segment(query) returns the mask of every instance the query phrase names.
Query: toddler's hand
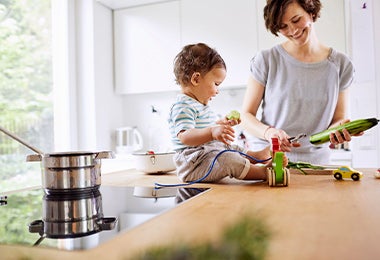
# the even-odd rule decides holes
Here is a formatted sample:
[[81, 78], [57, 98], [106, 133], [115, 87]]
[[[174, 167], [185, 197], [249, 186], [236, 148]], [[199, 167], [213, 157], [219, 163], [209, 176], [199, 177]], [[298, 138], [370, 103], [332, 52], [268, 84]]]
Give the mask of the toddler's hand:
[[288, 158], [284, 152], [283, 161], [283, 167], [286, 167], [288, 164]]
[[231, 126], [236, 126], [234, 125], [240, 124], [241, 120], [240, 118], [240, 114], [237, 110], [233, 110], [227, 115], [226, 116], [226, 120], [227, 118], [228, 122]]
[[232, 142], [233, 142], [235, 137], [234, 134], [234, 130], [231, 125], [225, 124], [220, 124], [211, 128], [211, 132], [213, 140], [221, 141], [222, 142], [228, 145]]
[[227, 125], [234, 126], [240, 124], [241, 120], [239, 119], [230, 119], [224, 118], [219, 120], [215, 123], [217, 124], [220, 125]]
[[[284, 152], [283, 159], [283, 167], [286, 167], [287, 166], [289, 161], [288, 158]], [[272, 159], [268, 161], [265, 165], [267, 167], [272, 167], [273, 165], [272, 166], [273, 161], [273, 157]]]
[[239, 119], [232, 119], [228, 120], [227, 118], [227, 122], [230, 126], [234, 126], [237, 125], [241, 123], [241, 120]]

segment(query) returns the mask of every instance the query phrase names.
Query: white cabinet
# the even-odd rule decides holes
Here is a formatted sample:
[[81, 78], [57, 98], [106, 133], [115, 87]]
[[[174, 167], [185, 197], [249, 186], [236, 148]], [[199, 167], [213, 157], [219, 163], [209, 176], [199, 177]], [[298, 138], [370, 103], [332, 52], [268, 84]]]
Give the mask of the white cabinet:
[[315, 23], [315, 26], [317, 34], [321, 43], [325, 44], [341, 52], [346, 53], [348, 52], [346, 44], [347, 40], [346, 19], [346, 13], [345, 0], [333, 0], [335, 1], [327, 0], [322, 0], [321, 3], [322, 3], [321, 16]]
[[180, 28], [179, 5], [179, 1], [174, 1], [118, 10], [114, 10], [114, 40], [115, 72], [115, 89], [117, 94], [125, 94], [155, 92], [173, 90], [177, 90], [180, 88], [174, 83], [173, 66], [173, 62], [175, 55], [180, 51]]
[[280, 33], [278, 37], [277, 37], [271, 33], [271, 32], [266, 29], [263, 14], [263, 10], [266, 4], [266, 0], [256, 0], [257, 2], [257, 18], [258, 38], [258, 48], [259, 50], [268, 49], [279, 43], [283, 42], [285, 39]]
[[[179, 0], [114, 10], [115, 67], [115, 86], [117, 93], [122, 94], [157, 92], [175, 90], [180, 90], [174, 81], [173, 68], [173, 59], [183, 46], [192, 43], [203, 42], [214, 48], [221, 54], [227, 65], [227, 77], [221, 86], [228, 87], [240, 87], [245, 86], [249, 75], [249, 64], [252, 57], [260, 50], [269, 48], [284, 40], [282, 37], [276, 37], [266, 30], [263, 17], [263, 9], [267, 0], [236, 0], [232, 1], [208, 0]], [[344, 0], [331, 1], [323, 0], [322, 16], [315, 25], [319, 36], [322, 42], [338, 50], [346, 52], [345, 8]]]
[[191, 43], [203, 42], [216, 49], [221, 55], [225, 61], [227, 66], [227, 77], [221, 86], [230, 87], [241, 86], [246, 84], [249, 73], [249, 64], [250, 60], [257, 50], [256, 2], [252, 0], [237, 0], [231, 1], [209, 0], [181, 0], [181, 30], [182, 46]]
[[[375, 31], [376, 7], [374, 4], [378, 1], [367, 1], [363, 2], [358, 0], [348, 0], [350, 13], [351, 29], [350, 34], [351, 52], [352, 60], [355, 66], [355, 80], [350, 90], [351, 96], [351, 118], [354, 119], [374, 117], [379, 117], [380, 112], [378, 103], [379, 91], [379, 84], [376, 78], [376, 62], [377, 62], [375, 49], [376, 41], [376, 35], [379, 31]], [[353, 151], [353, 166], [359, 168], [379, 167], [380, 163], [380, 126], [374, 128], [366, 131], [363, 136], [353, 139], [352, 143]]]

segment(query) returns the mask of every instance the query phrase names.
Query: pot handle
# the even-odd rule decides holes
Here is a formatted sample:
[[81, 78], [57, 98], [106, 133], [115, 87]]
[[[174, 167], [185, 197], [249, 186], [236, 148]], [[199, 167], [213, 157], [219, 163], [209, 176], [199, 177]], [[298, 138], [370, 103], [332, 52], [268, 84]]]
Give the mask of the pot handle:
[[42, 161], [42, 156], [39, 154], [33, 154], [31, 155], [27, 155], [26, 160], [27, 161], [29, 162], [34, 161]]
[[29, 228], [29, 232], [32, 233], [39, 233], [41, 237], [42, 235], [43, 237], [44, 231], [44, 224], [42, 220], [35, 220], [31, 222], [28, 226]]
[[106, 217], [99, 219], [97, 222], [98, 226], [102, 231], [106, 230], [110, 230], [114, 229], [118, 220], [117, 218], [113, 217]]
[[153, 155], [151, 156], [150, 157], [151, 162], [154, 166], [156, 162], [156, 157]]
[[95, 159], [111, 159], [115, 158], [115, 156], [114, 152], [110, 151], [102, 151], [98, 153], [97, 153], [95, 157]]

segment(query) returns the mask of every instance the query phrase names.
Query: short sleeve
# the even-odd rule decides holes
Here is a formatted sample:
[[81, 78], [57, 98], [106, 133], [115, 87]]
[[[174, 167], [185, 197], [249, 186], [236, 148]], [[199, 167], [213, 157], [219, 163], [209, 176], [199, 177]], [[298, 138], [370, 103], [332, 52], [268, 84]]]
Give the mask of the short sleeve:
[[259, 52], [252, 58], [250, 64], [250, 68], [251, 76], [257, 81], [264, 86], [266, 85], [267, 81], [268, 73], [267, 66], [265, 62], [264, 57], [262, 52]]
[[175, 104], [172, 108], [172, 115], [171, 117], [174, 123], [174, 130], [176, 135], [180, 132], [184, 130], [191, 129], [195, 127], [195, 122], [196, 112], [193, 107], [187, 104], [181, 103], [183, 104]]
[[345, 54], [332, 49], [332, 52], [329, 58], [329, 60], [335, 64], [337, 71], [338, 69], [339, 81], [339, 91], [342, 91], [349, 87], [352, 83], [354, 78], [355, 69], [353, 64], [349, 57]]
[[339, 78], [340, 76], [340, 82], [339, 87], [340, 91], [341, 91], [349, 87], [352, 83], [354, 78], [354, 74], [355, 70], [353, 64], [349, 58], [347, 57], [346, 56], [344, 60], [341, 64], [340, 73]]

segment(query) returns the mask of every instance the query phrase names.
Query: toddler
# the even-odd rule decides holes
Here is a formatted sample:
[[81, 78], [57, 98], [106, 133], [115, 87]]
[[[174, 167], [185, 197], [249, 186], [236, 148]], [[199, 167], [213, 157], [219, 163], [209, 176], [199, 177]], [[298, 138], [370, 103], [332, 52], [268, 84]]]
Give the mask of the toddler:
[[[225, 119], [218, 120], [207, 103], [217, 95], [220, 86], [226, 76], [226, 66], [224, 61], [217, 51], [202, 43], [186, 45], [174, 59], [174, 71], [176, 83], [180, 85], [181, 91], [171, 108], [168, 122], [174, 149], [176, 153], [174, 157], [178, 176], [185, 182], [192, 182], [200, 179], [204, 182], [216, 182], [228, 176], [232, 178], [244, 180], [267, 180], [266, 168], [271, 165], [271, 160], [266, 161], [266, 165], [257, 165], [257, 161], [238, 153], [242, 152], [260, 160], [271, 158], [269, 146], [260, 151], [254, 152], [233, 144], [235, 133], [233, 127], [240, 123], [240, 119]], [[215, 158], [221, 151], [222, 153], [217, 158], [209, 175], [203, 180]], [[232, 149], [239, 152], [222, 152], [227, 149]], [[284, 156], [284, 164], [287, 165], [287, 160]]]

